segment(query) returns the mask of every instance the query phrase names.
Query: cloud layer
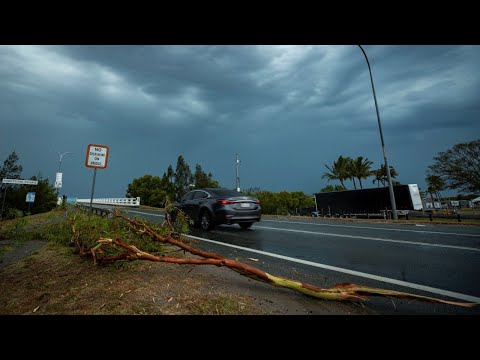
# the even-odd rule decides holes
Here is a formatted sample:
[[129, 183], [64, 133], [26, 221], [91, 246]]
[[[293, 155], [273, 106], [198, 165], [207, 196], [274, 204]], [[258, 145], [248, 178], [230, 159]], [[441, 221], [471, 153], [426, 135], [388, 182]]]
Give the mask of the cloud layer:
[[[240, 170], [242, 188], [255, 186], [274, 191], [288, 190], [314, 193], [327, 184], [321, 177], [327, 168], [339, 155], [368, 157], [378, 168], [383, 160], [378, 127], [367, 65], [359, 48], [355, 46], [0, 46], [0, 115], [2, 126], [0, 137], [0, 160], [4, 160], [13, 149], [19, 154], [25, 178], [39, 173], [53, 181], [59, 162], [59, 152], [75, 152], [63, 158], [61, 169], [64, 174], [64, 192], [70, 196], [89, 197], [92, 171], [84, 166], [86, 147], [91, 143], [108, 145], [111, 150], [108, 168], [98, 173], [96, 195], [104, 197], [124, 197], [128, 182], [145, 174], [162, 175], [170, 163], [175, 167], [178, 155], [182, 153], [192, 168], [199, 163], [226, 187], [235, 187], [235, 154], [239, 153], [242, 163]], [[458, 143], [479, 139], [480, 89], [480, 46], [365, 46], [371, 65], [389, 161], [397, 170], [401, 183], [417, 183], [423, 189], [426, 169], [436, 154]]]

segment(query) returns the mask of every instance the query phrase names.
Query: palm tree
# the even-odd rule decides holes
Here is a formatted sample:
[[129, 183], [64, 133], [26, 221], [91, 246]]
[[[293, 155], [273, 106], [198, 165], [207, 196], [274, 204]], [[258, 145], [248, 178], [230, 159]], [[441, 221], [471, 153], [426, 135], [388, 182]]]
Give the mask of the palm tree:
[[[374, 178], [373, 183], [377, 182], [377, 183], [379, 187], [380, 181], [384, 187], [385, 187], [388, 180], [385, 164], [382, 164], [380, 169], [374, 170], [371, 173], [372, 176], [375, 176], [375, 180]], [[390, 175], [392, 179], [396, 178], [397, 175], [398, 177], [398, 172], [392, 167], [394, 166], [389, 166], [390, 171]]]
[[363, 158], [364, 157], [360, 156], [355, 159], [351, 161], [351, 166], [350, 171], [353, 178], [357, 178], [359, 181], [361, 189], [363, 189], [363, 187], [361, 179], [367, 179], [372, 173], [370, 169], [373, 162], [369, 160], [368, 159], [368, 158], [363, 159]]
[[339, 180], [342, 186], [346, 189], [344, 184], [344, 180], [351, 178], [349, 170], [350, 158], [341, 156], [333, 163], [331, 167], [325, 164], [326, 167], [330, 172], [325, 173], [321, 178], [327, 178], [328, 181], [333, 180]]

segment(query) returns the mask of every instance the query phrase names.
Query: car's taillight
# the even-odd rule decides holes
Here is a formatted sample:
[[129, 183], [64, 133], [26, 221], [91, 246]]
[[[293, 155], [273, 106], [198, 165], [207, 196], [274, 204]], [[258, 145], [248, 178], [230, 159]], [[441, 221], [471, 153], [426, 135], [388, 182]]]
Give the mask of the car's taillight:
[[255, 200], [254, 203], [256, 204], [260, 204], [260, 200]]
[[220, 199], [216, 201], [223, 205], [228, 204], [233, 204], [234, 202], [227, 200], [223, 199]]

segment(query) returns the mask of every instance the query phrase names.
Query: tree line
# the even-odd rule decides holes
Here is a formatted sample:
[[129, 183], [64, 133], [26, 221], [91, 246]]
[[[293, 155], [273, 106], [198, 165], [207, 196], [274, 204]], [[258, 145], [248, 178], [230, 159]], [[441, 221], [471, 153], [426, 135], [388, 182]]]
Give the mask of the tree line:
[[140, 197], [143, 205], [158, 207], [164, 207], [167, 198], [171, 201], [179, 200], [187, 191], [196, 188], [219, 188], [220, 184], [217, 180], [213, 179], [213, 175], [209, 172], [208, 174], [203, 171], [200, 164], [195, 164], [195, 171], [192, 173], [189, 166], [181, 154], [177, 160], [175, 172], [170, 164], [162, 177], [149, 175], [145, 175], [139, 178], [133, 179], [132, 183], [128, 184], [126, 195], [128, 197]]
[[[447, 189], [458, 190], [473, 193], [466, 198], [475, 197], [475, 193], [480, 193], [480, 140], [457, 144], [446, 151], [440, 152], [433, 158], [434, 163], [427, 168], [426, 176], [427, 192], [434, 198], [440, 199], [440, 192]], [[196, 165], [193, 173], [181, 154], [177, 160], [176, 170], [170, 164], [162, 177], [147, 175], [135, 179], [127, 187], [127, 197], [141, 197], [143, 204], [163, 208], [167, 197], [172, 201], [178, 199], [193, 188], [216, 188], [221, 186], [211, 173], [204, 172], [200, 164]], [[37, 186], [26, 185], [0, 184], [0, 206], [3, 206], [2, 218], [15, 216], [27, 213], [26, 194], [31, 191], [36, 193], [35, 201], [30, 207], [31, 214], [49, 211], [56, 206], [55, 188], [49, 184], [48, 178], [43, 178], [40, 174], [29, 179], [39, 181]], [[329, 171], [322, 176], [330, 180], [338, 180], [340, 185], [328, 185], [320, 191], [335, 191], [346, 190], [345, 182], [350, 180], [356, 190], [358, 184], [362, 190], [364, 184], [362, 181], [374, 176], [372, 183], [385, 186], [387, 182], [386, 170], [383, 163], [379, 169], [372, 170], [373, 162], [360, 156], [355, 159], [341, 156], [331, 166], [325, 165]], [[296, 214], [300, 209], [314, 206], [314, 201], [311, 195], [307, 195], [302, 192], [280, 192], [276, 193], [256, 188], [244, 190], [243, 193], [257, 197], [261, 202], [264, 214]], [[20, 179], [22, 171], [18, 156], [14, 150], [4, 161], [0, 171], [0, 178]], [[398, 177], [398, 172], [390, 165], [391, 178]], [[394, 185], [401, 183], [393, 181]], [[457, 195], [458, 199], [464, 195]]]
[[[440, 152], [433, 158], [434, 163], [427, 168], [425, 180], [427, 187], [426, 191], [433, 198], [441, 199], [441, 191], [448, 189], [469, 192], [473, 193], [468, 198], [474, 197], [474, 194], [480, 192], [480, 139], [472, 141], [457, 144], [446, 151]], [[378, 186], [388, 186], [386, 168], [383, 163], [379, 169], [374, 170], [370, 169], [373, 163], [369, 160], [360, 156], [355, 159], [348, 157], [341, 156], [331, 165], [324, 164], [329, 171], [321, 177], [329, 180], [338, 180], [341, 185], [328, 185], [321, 190], [321, 192], [346, 190], [345, 181], [350, 180], [353, 182], [354, 189], [357, 189], [357, 180], [361, 190], [363, 188], [362, 180], [373, 176], [374, 178], [372, 182]], [[391, 177], [394, 180], [398, 175], [398, 171], [389, 165]], [[392, 180], [393, 185], [401, 185], [398, 181]]]
[[[9, 219], [26, 215], [46, 212], [56, 207], [56, 195], [54, 187], [49, 184], [48, 178], [44, 178], [40, 175], [36, 176], [32, 176], [29, 180], [37, 180], [39, 185], [30, 185], [8, 184], [0, 183], [0, 188], [1, 200], [0, 204], [1, 208], [1, 217]], [[19, 163], [19, 158], [14, 150], [4, 161], [3, 165], [0, 169], [0, 179], [21, 179], [22, 167]], [[26, 201], [27, 192], [35, 192], [35, 201], [29, 205]]]
[[457, 144], [446, 151], [440, 152], [434, 158], [434, 163], [428, 167], [426, 174], [427, 191], [433, 198], [441, 199], [441, 191], [449, 189], [473, 193], [466, 198], [472, 198], [480, 192], [480, 139], [472, 141]]
[[[374, 178], [372, 182], [373, 184], [377, 183], [378, 188], [381, 183], [384, 187], [388, 184], [388, 180], [386, 168], [383, 163], [379, 169], [372, 170], [373, 162], [362, 156], [353, 159], [350, 157], [339, 156], [337, 160], [330, 166], [326, 164], [324, 165], [330, 172], [325, 172], [322, 178], [327, 178], [328, 181], [333, 180], [338, 180], [341, 185], [336, 185], [334, 188], [332, 185], [328, 185], [321, 190], [321, 192], [336, 191], [347, 190], [345, 183], [346, 180], [351, 180], [355, 189], [357, 189], [357, 179], [361, 190], [363, 187], [362, 179], [367, 179], [373, 176]], [[389, 166], [391, 178], [393, 179], [397, 177], [398, 173], [393, 166]], [[400, 185], [399, 181], [392, 181], [393, 185]]]
[[300, 213], [304, 209], [315, 207], [315, 203], [313, 196], [304, 194], [305, 193], [297, 191], [295, 192], [286, 192], [288, 191], [275, 192], [265, 191], [257, 187], [246, 189], [242, 192], [246, 195], [252, 196], [260, 200], [263, 215], [264, 214], [291, 215]]

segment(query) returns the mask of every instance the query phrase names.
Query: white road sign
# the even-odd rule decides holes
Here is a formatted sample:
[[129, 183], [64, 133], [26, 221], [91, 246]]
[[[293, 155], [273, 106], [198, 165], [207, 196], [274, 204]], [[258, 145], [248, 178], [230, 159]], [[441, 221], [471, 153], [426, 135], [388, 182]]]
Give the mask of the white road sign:
[[55, 188], [62, 188], [62, 177], [63, 173], [56, 173]]
[[89, 144], [87, 149], [85, 166], [93, 168], [106, 168], [108, 161], [109, 150], [108, 146], [93, 144]]
[[33, 192], [28, 192], [26, 196], [26, 202], [33, 203], [35, 199], [35, 194], [37, 193]]
[[4, 179], [3, 178], [2, 183], [12, 184], [16, 184], [33, 185], [38, 185], [38, 181], [34, 180], [15, 179]]

